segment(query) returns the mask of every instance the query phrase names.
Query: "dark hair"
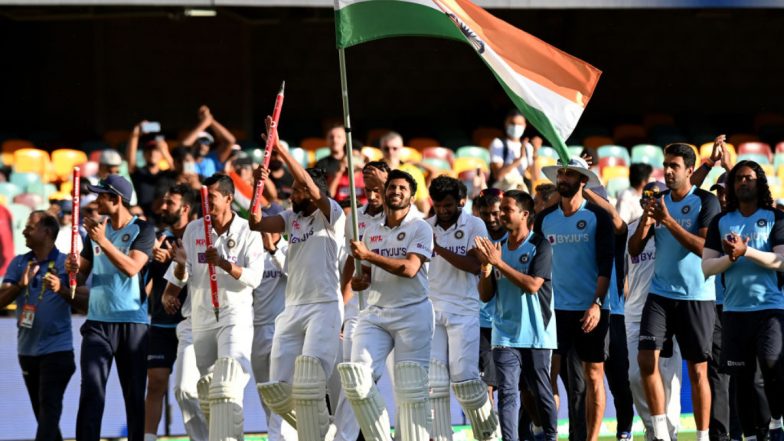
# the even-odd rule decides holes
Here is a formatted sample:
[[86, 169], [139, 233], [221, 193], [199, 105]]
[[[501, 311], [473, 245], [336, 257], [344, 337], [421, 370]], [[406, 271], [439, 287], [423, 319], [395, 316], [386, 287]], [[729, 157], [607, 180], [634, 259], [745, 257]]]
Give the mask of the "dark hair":
[[734, 186], [735, 180], [738, 170], [742, 167], [747, 167], [753, 170], [757, 177], [756, 185], [757, 187], [757, 203], [759, 208], [773, 208], [773, 201], [767, 178], [764, 171], [760, 165], [754, 161], [748, 160], [744, 160], [737, 163], [728, 174], [725, 181], [726, 185], [726, 212], [733, 211], [738, 209], [738, 201]]
[[181, 196], [182, 204], [190, 206], [190, 208], [188, 215], [190, 217], [197, 208], [197, 203], [201, 203], [200, 202], [197, 197], [196, 192], [192, 190], [190, 186], [186, 184], [176, 184], [169, 189], [168, 193], [172, 194], [176, 194]]
[[227, 175], [223, 173], [216, 173], [204, 180], [204, 185], [208, 187], [218, 183], [218, 190], [222, 195], [227, 196], [234, 196], [235, 189], [234, 184], [231, 178]]
[[693, 148], [689, 144], [681, 143], [673, 143], [666, 146], [664, 151], [665, 155], [678, 156], [682, 157], [686, 167], [694, 167], [696, 162], [696, 156]]
[[397, 179], [405, 179], [409, 184], [412, 197], [417, 191], [417, 184], [414, 178], [408, 173], [404, 171], [395, 169], [389, 172], [384, 188], [386, 190], [392, 180]]
[[[451, 195], [458, 203], [461, 198], [460, 180], [447, 176], [443, 175], [437, 177], [431, 181], [429, 188], [429, 193], [432, 200], [436, 202], [442, 201]], [[465, 192], [463, 192], [463, 197], [465, 197]]]
[[514, 108], [507, 113], [506, 118], [513, 118], [518, 116], [522, 116], [525, 117], [518, 109]]
[[59, 233], [60, 227], [58, 220], [54, 216], [47, 212], [43, 210], [36, 210], [30, 213], [30, 218], [34, 215], [39, 217], [37, 224], [40, 224], [49, 234], [53, 242], [56, 240]]
[[500, 201], [504, 193], [502, 191], [496, 192], [482, 191], [474, 200], [473, 204], [477, 207], [477, 209], [491, 206]]
[[171, 155], [174, 162], [183, 162], [188, 154], [192, 156], [192, 154], [191, 150], [183, 147], [177, 147], [171, 151]]
[[321, 168], [314, 168], [307, 168], [306, 171], [313, 181], [323, 194], [328, 196], [330, 195], [327, 183], [327, 171]]
[[534, 208], [533, 198], [526, 192], [519, 190], [509, 190], [504, 193], [504, 197], [508, 197], [514, 199], [521, 210], [526, 211], [533, 213], [533, 206]]
[[631, 188], [636, 188], [645, 183], [647, 183], [653, 170], [652, 166], [648, 164], [644, 163], [632, 163], [629, 168], [629, 180]]
[[535, 187], [535, 194], [542, 194], [542, 198], [546, 201], [549, 200], [551, 196], [557, 192], [557, 188], [554, 184], [550, 183], [543, 183], [545, 184], [540, 184]]
[[385, 161], [371, 161], [367, 163], [366, 163], [364, 167], [363, 166], [363, 171], [365, 171], [369, 168], [374, 168], [378, 169], [383, 172], [388, 173], [390, 172], [390, 168], [388, 165]]

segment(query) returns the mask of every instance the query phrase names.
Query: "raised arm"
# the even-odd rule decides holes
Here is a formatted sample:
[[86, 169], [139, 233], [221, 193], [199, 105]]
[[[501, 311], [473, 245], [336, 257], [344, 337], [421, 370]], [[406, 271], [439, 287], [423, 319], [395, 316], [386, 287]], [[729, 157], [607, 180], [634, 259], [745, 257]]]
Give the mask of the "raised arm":
[[204, 131], [212, 125], [212, 116], [209, 112], [205, 112], [201, 109], [206, 108], [206, 106], [201, 106], [198, 112], [198, 116], [199, 120], [198, 124], [183, 138], [181, 142], [183, 146], [189, 146], [193, 145], [198, 138], [198, 134]]

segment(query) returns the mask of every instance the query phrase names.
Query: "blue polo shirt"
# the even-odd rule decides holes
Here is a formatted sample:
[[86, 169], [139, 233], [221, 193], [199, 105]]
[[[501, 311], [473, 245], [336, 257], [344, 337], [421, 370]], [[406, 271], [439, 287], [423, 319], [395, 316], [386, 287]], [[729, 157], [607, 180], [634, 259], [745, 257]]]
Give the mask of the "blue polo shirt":
[[[66, 255], [53, 248], [46, 260], [38, 262], [39, 271], [30, 282], [27, 290], [20, 293], [16, 299], [16, 315], [18, 321], [21, 316], [25, 303], [36, 306], [35, 317], [31, 328], [18, 327], [18, 354], [24, 356], [39, 356], [56, 352], [73, 351], [73, 341], [71, 327], [71, 309], [69, 304], [58, 294], [48, 289], [43, 290], [43, 297], [39, 300], [43, 283], [43, 278], [49, 270], [50, 263], [54, 262], [53, 270], [60, 278], [63, 285], [68, 286], [68, 275], [65, 269]], [[29, 262], [36, 260], [32, 251], [25, 254], [16, 256], [9, 264], [6, 275], [2, 282], [16, 284], [21, 280]]]
[[497, 286], [495, 314], [493, 318], [492, 345], [522, 348], [557, 349], [556, 322], [554, 311], [554, 301], [551, 281], [552, 277], [552, 249], [548, 241], [538, 234], [531, 232], [523, 243], [514, 250], [510, 250], [508, 241], [504, 240], [502, 247], [502, 260], [516, 271], [530, 276], [544, 278], [544, 283], [536, 293], [526, 292], [507, 278], [498, 270], [494, 270]]
[[[784, 309], [784, 294], [781, 289], [781, 276], [777, 271], [764, 268], [741, 255], [720, 277], [724, 290], [723, 310], [731, 312], [747, 312], [771, 309]], [[768, 208], [760, 208], [747, 218], [737, 210], [720, 214], [713, 219], [708, 230], [705, 247], [723, 254], [722, 240], [727, 234], [736, 233], [743, 238], [749, 238], [748, 247], [765, 252], [772, 252], [774, 247], [784, 244], [784, 213]]]
[[[480, 328], [492, 328], [492, 323], [495, 310], [496, 296], [495, 296], [487, 302], [482, 302], [480, 309]], [[506, 240], [508, 236], [508, 233], [505, 233], [502, 237], [497, 240], [490, 239], [494, 243], [502, 242]]]
[[[81, 256], [92, 263], [92, 285], [90, 291], [87, 320], [116, 323], [149, 323], [148, 314], [147, 297], [144, 288], [147, 278], [147, 265], [134, 276], [129, 277], [122, 273], [109, 259], [99, 246], [90, 240], [84, 247]], [[124, 254], [128, 255], [133, 250], [142, 251], [150, 260], [155, 240], [154, 226], [133, 216], [133, 219], [122, 228], [116, 231], [109, 222], [106, 227], [106, 238]]]
[[624, 284], [623, 277], [618, 277], [623, 275], [620, 270], [624, 269], [624, 262], [627, 234], [615, 234], [615, 249], [612, 274], [610, 282], [610, 287], [608, 291], [608, 298], [606, 299], [609, 304], [610, 315], [624, 315], [625, 302], [624, 293]]
[[[701, 257], [685, 248], [665, 226], [657, 225], [652, 230], [654, 235], [657, 255], [654, 265], [654, 275], [651, 283], [650, 292], [663, 297], [678, 300], [715, 301], [715, 283], [712, 276], [706, 280], [701, 268]], [[696, 235], [701, 228], [708, 228], [711, 221], [720, 211], [720, 206], [716, 196], [693, 185], [688, 194], [678, 202], [672, 201], [670, 190], [663, 192], [663, 199], [671, 217], [689, 233]]]
[[[564, 214], [559, 204], [550, 207], [536, 216], [534, 231], [544, 237], [552, 246], [552, 278], [556, 310], [583, 311], [589, 308], [594, 300], [598, 277], [603, 276], [610, 279], [612, 274], [614, 251], [614, 232], [609, 215], [599, 207], [584, 201], [578, 210], [568, 217]], [[605, 300], [603, 309], [609, 309], [609, 303]]]

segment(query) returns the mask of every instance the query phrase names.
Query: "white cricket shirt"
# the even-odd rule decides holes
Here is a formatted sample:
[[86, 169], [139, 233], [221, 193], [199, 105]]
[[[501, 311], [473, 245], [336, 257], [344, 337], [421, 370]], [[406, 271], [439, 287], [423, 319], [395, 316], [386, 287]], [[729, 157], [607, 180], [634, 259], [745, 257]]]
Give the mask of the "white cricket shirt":
[[[479, 276], [456, 268], [441, 256], [436, 253], [431, 261], [429, 271], [429, 285], [430, 297], [433, 303], [434, 310], [462, 315], [478, 315], [481, 307], [478, 289]], [[461, 210], [457, 222], [445, 230], [437, 224], [437, 216], [432, 216], [426, 220], [431, 227], [437, 244], [456, 254], [464, 256], [475, 247], [475, 238], [479, 236], [489, 237], [485, 224], [482, 220]]]
[[280, 214], [285, 223], [285, 232], [289, 239], [289, 246], [285, 269], [288, 276], [286, 291], [285, 306], [329, 302], [337, 302], [340, 298], [340, 253], [345, 241], [345, 215], [338, 203], [330, 199], [330, 215], [328, 219], [319, 208], [307, 216], [288, 210]]
[[415, 277], [411, 278], [397, 276], [372, 264], [371, 269], [371, 282], [368, 291], [368, 304], [383, 307], [400, 307], [421, 302], [428, 297], [428, 262], [432, 255], [433, 249], [432, 230], [425, 220], [419, 219], [415, 212], [410, 210], [399, 226], [392, 228], [385, 226], [385, 217], [381, 222], [374, 224], [367, 228], [363, 237], [363, 241], [369, 250], [384, 257], [404, 259], [408, 253], [415, 253], [424, 257], [426, 261], [421, 266]]
[[285, 295], [287, 280], [285, 270], [286, 255], [288, 251], [288, 243], [285, 239], [281, 238], [277, 245], [277, 250], [274, 255], [265, 251], [263, 276], [260, 283], [253, 291], [254, 326], [261, 325], [273, 324], [276, 318], [284, 309]]
[[[626, 322], [640, 322], [644, 305], [648, 296], [651, 282], [654, 272], [654, 265], [656, 252], [655, 241], [652, 237], [647, 242], [643, 251], [638, 257], [631, 257], [628, 251], [628, 244], [626, 249], [625, 258], [628, 296], [625, 301], [624, 314]], [[640, 220], [638, 219], [628, 225], [628, 234], [627, 243], [636, 230]]]
[[[366, 213], [367, 206], [362, 206], [357, 209], [358, 217], [358, 230], [359, 240], [362, 240], [365, 232], [369, 226], [381, 222], [384, 218], [384, 211], [382, 210], [374, 216]], [[345, 306], [345, 314], [344, 316], [346, 320], [357, 315], [359, 311], [358, 295], [360, 292], [355, 292], [351, 299]], [[346, 223], [345, 230], [346, 234], [345, 249], [350, 255], [350, 241], [353, 240], [353, 232], [352, 227], [353, 217], [350, 212], [346, 218]], [[363, 295], [367, 295], [367, 290], [361, 292]]]

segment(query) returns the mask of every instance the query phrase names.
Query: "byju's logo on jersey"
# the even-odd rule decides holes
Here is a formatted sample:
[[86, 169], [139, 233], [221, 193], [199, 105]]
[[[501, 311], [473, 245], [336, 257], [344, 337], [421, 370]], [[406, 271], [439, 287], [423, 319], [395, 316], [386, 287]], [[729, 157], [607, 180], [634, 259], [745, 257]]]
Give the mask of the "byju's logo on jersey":
[[582, 230], [586, 228], [587, 223], [585, 220], [581, 220], [577, 222], [576, 227], [578, 230]]
[[548, 234], [546, 237], [549, 243], [553, 245], [560, 244], [566, 244], [584, 242], [589, 242], [590, 238], [589, 234], [585, 233], [581, 233], [579, 234], [561, 234], [557, 235], [553, 234]]
[[690, 212], [691, 208], [691, 206], [687, 205], [683, 207], [682, 206], [681, 212], [684, 214], [688, 214]]
[[765, 227], [767, 225], [767, 221], [764, 219], [759, 219], [756, 223], [758, 227]]

